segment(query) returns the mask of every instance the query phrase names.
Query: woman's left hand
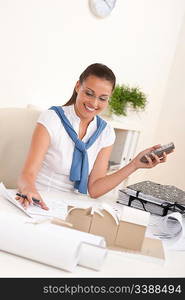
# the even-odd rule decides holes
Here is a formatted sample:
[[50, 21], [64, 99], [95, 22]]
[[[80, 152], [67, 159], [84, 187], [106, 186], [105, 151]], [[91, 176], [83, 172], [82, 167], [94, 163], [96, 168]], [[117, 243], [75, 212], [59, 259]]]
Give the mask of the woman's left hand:
[[[164, 152], [162, 157], [159, 158], [157, 155], [153, 154], [152, 153], [153, 159], [152, 159], [146, 154], [157, 149], [161, 147], [161, 145], [159, 144], [145, 150], [141, 152], [132, 160], [131, 164], [133, 164], [136, 170], [140, 168], [152, 168], [161, 163], [162, 163], [166, 162], [167, 158], [167, 154]], [[144, 156], [145, 156], [148, 162], [146, 163], [141, 162], [141, 160], [140, 159]]]

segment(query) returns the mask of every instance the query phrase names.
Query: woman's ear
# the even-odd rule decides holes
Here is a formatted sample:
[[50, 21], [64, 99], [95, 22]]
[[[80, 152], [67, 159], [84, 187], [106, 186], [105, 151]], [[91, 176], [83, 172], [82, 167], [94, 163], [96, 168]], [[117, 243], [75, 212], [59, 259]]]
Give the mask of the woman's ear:
[[78, 94], [80, 87], [81, 86], [80, 81], [77, 81], [77, 82], [75, 86], [75, 90], [77, 94]]

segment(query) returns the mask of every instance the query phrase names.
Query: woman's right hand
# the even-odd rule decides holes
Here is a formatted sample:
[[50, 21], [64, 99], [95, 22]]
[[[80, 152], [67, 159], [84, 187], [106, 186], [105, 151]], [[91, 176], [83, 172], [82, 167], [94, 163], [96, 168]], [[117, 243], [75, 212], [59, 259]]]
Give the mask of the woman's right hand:
[[33, 199], [31, 198], [34, 198], [39, 200], [41, 201], [36, 204], [38, 205], [43, 209], [47, 210], [49, 209], [43, 200], [40, 194], [36, 191], [30, 191], [26, 189], [22, 189], [24, 190], [18, 190], [18, 194], [19, 193], [23, 195], [27, 197], [26, 198], [24, 197], [18, 196], [17, 195], [15, 199], [19, 201], [20, 205], [21, 203], [25, 209], [30, 205], [33, 205], [34, 203]]

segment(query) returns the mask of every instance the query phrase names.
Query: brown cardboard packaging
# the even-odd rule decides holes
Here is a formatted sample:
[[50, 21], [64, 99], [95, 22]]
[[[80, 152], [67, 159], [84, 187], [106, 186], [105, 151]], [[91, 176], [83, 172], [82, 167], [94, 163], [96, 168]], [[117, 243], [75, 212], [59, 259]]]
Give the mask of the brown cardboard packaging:
[[164, 253], [162, 243], [161, 241], [154, 239], [150, 239], [145, 237], [145, 233], [147, 228], [150, 216], [150, 213], [130, 207], [124, 206], [123, 207], [121, 214], [119, 218], [113, 210], [109, 205], [105, 204], [102, 210], [95, 210], [91, 207], [87, 208], [70, 207], [65, 221], [71, 223], [74, 229], [76, 229], [87, 232], [97, 235], [103, 236], [105, 238], [108, 248], [115, 250], [124, 251], [140, 252], [142, 254], [146, 255], [153, 256], [164, 259]]
[[115, 246], [123, 247], [123, 248], [140, 251], [142, 247], [144, 241], [146, 229], [149, 222], [150, 214], [150, 213], [136, 209], [130, 208], [132, 207], [123, 206], [122, 212], [120, 218], [117, 235], [115, 241]]
[[89, 232], [90, 233], [97, 235], [103, 236], [105, 238], [107, 246], [111, 246], [115, 244], [115, 240], [117, 235], [118, 227], [118, 223], [112, 215], [105, 209], [100, 212], [102, 213], [101, 215], [95, 212], [91, 220], [91, 224]]
[[67, 215], [65, 221], [72, 224], [73, 228], [79, 230], [87, 232], [104, 237], [106, 241], [107, 247], [112, 250], [123, 251], [142, 254], [146, 256], [150, 256], [164, 260], [164, 251], [162, 243], [160, 240], [145, 237], [146, 230], [149, 222], [150, 213], [131, 207], [123, 206], [122, 211], [118, 218], [117, 214], [115, 212], [109, 205], [105, 204], [101, 210], [95, 210], [91, 207], [87, 208], [69, 207]]

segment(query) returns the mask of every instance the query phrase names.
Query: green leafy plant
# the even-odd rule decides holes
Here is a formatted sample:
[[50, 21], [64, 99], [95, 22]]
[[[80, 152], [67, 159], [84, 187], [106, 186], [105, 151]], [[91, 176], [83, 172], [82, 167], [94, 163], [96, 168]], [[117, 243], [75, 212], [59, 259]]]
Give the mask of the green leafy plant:
[[131, 87], [127, 85], [121, 85], [117, 84], [115, 88], [110, 99], [109, 104], [109, 108], [111, 113], [118, 115], [122, 115], [126, 116], [127, 114], [127, 107], [132, 107], [135, 111], [144, 110], [145, 107], [147, 103], [147, 98], [145, 94], [137, 87]]

